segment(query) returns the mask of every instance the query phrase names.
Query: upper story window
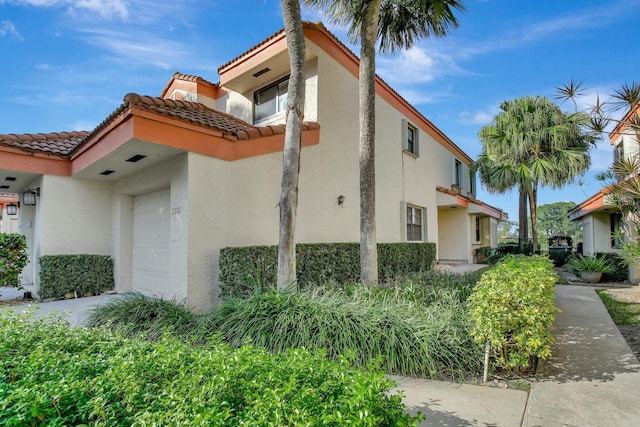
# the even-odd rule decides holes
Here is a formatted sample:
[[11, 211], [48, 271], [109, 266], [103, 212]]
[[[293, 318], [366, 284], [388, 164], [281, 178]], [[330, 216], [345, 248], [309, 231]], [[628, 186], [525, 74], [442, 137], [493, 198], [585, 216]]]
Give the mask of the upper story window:
[[623, 159], [624, 157], [624, 140], [623, 140], [615, 146], [614, 157], [614, 161], [619, 161]]
[[408, 120], [402, 119], [402, 131], [403, 151], [407, 152], [415, 156], [419, 156], [419, 134], [418, 129], [407, 121]]
[[469, 193], [475, 195], [476, 190], [475, 179], [475, 173], [470, 168], [469, 173]]
[[463, 167], [461, 162], [457, 159], [455, 159], [454, 166], [454, 182], [453, 184], [461, 188], [463, 187]]
[[257, 122], [274, 115], [283, 112], [286, 108], [289, 78], [287, 77], [284, 79], [280, 80], [261, 89], [257, 90], [254, 94], [254, 122]]
[[407, 218], [407, 241], [423, 241], [423, 210], [424, 209], [412, 206], [407, 206], [406, 210]]

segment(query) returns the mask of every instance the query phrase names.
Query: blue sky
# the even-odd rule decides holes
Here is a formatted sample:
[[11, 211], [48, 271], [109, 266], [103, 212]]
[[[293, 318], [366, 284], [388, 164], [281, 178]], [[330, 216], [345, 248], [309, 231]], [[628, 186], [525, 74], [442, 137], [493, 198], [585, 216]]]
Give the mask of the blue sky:
[[[279, 0], [175, 0], [168, 2], [153, 0], [0, 0], [0, 49], [2, 53], [0, 111], [0, 133], [30, 133], [93, 129], [120, 105], [127, 92], [158, 96], [175, 71], [198, 75], [212, 82], [219, 81], [216, 68], [283, 27]], [[378, 58], [378, 73], [474, 159], [479, 154], [478, 129], [491, 121], [501, 101], [529, 95], [554, 96], [554, 88], [575, 79], [584, 81], [589, 90], [582, 101], [585, 106], [599, 95], [605, 96], [620, 85], [639, 80], [640, 56], [635, 45], [640, 36], [640, 0], [538, 0], [476, 0], [464, 2], [468, 11], [458, 15], [460, 27], [445, 38], [422, 40], [411, 50]], [[584, 183], [555, 191], [544, 189], [539, 193], [539, 204], [561, 201], [582, 201], [601, 187], [592, 175], [609, 167], [612, 156], [607, 142], [603, 140], [592, 154], [592, 169], [583, 179]], [[492, 195], [480, 188], [479, 198], [504, 210], [517, 221], [517, 194]], [[303, 18], [312, 21], [327, 21], [318, 11], [304, 10]], [[327, 25], [336, 36], [347, 43], [345, 29]]]

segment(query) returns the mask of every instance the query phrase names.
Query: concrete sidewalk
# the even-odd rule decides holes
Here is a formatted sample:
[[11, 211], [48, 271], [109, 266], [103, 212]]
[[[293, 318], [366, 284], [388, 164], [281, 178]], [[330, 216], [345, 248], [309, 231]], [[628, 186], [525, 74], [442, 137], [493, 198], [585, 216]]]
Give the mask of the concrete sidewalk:
[[[556, 306], [563, 311], [557, 314], [554, 330], [557, 342], [552, 346], [553, 356], [539, 367], [537, 378], [529, 392], [488, 386], [451, 383], [393, 376], [404, 396], [404, 401], [411, 413], [423, 412], [428, 418], [420, 426], [503, 426], [507, 427], [564, 426], [640, 426], [640, 364], [613, 322], [593, 287], [558, 285], [556, 289]], [[93, 307], [118, 295], [101, 296], [50, 302], [38, 304], [37, 314], [42, 315], [54, 312], [64, 314], [72, 325], [79, 325]], [[27, 306], [18, 306], [13, 308], [23, 310]]]
[[428, 418], [421, 426], [524, 426], [528, 427], [545, 426], [608, 426], [627, 427], [640, 426], [640, 364], [613, 322], [593, 287], [556, 285], [556, 306], [562, 311], [558, 313], [554, 327], [556, 342], [552, 347], [553, 356], [541, 364], [530, 392], [485, 386], [449, 383], [399, 377], [392, 377], [405, 395], [405, 401], [411, 413], [423, 412]]
[[523, 426], [640, 426], [640, 364], [613, 322], [594, 288], [581, 286], [556, 286], [556, 306], [562, 310], [557, 316], [553, 331], [557, 341], [552, 348], [552, 357], [543, 364], [538, 371], [539, 382], [534, 385], [530, 394]]

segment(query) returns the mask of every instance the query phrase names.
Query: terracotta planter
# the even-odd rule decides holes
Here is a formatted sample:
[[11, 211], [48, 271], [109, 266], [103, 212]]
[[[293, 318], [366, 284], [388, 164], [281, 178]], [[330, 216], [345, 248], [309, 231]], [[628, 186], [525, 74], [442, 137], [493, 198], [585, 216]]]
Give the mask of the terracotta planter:
[[601, 279], [603, 273], [601, 272], [594, 272], [582, 271], [579, 273], [581, 279], [588, 283], [599, 283]]

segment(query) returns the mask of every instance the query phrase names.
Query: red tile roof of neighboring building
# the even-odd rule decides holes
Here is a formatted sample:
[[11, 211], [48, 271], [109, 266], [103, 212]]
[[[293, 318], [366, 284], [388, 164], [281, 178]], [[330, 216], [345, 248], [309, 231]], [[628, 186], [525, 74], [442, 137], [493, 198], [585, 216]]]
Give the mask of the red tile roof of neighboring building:
[[31, 134], [0, 134], [0, 145], [17, 148], [23, 151], [34, 152], [39, 152], [67, 157], [71, 154], [74, 149], [80, 145], [89, 132], [83, 131], [71, 131], [69, 132], [43, 133]]

